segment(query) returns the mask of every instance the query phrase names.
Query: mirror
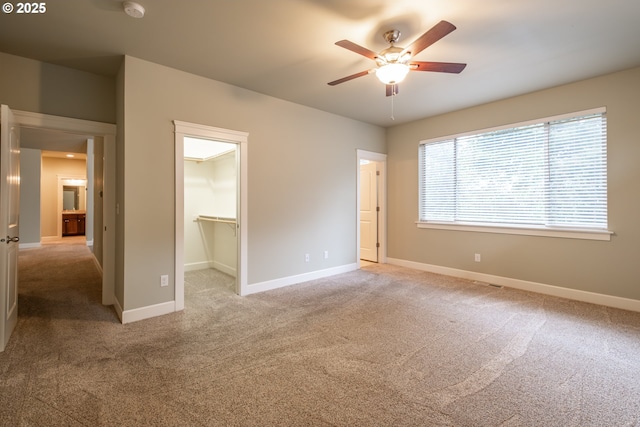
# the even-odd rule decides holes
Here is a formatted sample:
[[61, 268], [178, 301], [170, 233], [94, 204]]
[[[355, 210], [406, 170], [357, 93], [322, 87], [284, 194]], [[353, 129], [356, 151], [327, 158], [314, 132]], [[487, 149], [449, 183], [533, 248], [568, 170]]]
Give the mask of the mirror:
[[65, 184], [63, 187], [63, 211], [82, 211], [86, 210], [86, 187], [83, 185], [72, 185]]

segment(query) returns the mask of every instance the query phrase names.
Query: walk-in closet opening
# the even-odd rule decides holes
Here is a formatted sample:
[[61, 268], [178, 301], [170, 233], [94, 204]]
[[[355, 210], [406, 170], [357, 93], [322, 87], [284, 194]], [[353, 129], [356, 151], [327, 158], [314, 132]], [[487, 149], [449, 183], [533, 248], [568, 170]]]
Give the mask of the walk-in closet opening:
[[184, 270], [196, 287], [212, 287], [237, 292], [238, 258], [238, 144], [193, 137], [184, 137]]
[[[247, 207], [248, 192], [247, 183], [248, 133], [239, 131], [174, 120], [175, 136], [175, 311], [185, 310], [185, 276], [203, 273], [218, 273], [230, 276], [235, 286], [233, 290], [238, 295], [247, 295], [247, 235], [246, 228], [248, 212]], [[195, 149], [209, 150], [208, 153], [193, 153]], [[201, 283], [208, 287], [209, 279], [204, 279]]]

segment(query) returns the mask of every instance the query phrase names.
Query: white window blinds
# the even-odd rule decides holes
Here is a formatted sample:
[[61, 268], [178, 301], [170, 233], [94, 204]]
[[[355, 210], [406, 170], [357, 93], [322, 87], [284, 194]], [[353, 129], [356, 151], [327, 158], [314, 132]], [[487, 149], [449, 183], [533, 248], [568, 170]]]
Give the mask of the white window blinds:
[[503, 226], [508, 225], [524, 227], [572, 228], [606, 230], [607, 224], [606, 118], [604, 112], [589, 114], [467, 135], [463, 135], [422, 143], [419, 150], [420, 174], [419, 214], [420, 221]]

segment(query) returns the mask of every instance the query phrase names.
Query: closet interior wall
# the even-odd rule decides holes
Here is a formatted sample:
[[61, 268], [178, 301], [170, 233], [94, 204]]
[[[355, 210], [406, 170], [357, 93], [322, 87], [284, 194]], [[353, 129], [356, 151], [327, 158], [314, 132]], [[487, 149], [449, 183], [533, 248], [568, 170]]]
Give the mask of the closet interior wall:
[[185, 271], [213, 268], [235, 277], [237, 273], [237, 241], [236, 232], [237, 182], [236, 149], [227, 153], [206, 161], [185, 160], [184, 169], [184, 197], [185, 201], [184, 248]]

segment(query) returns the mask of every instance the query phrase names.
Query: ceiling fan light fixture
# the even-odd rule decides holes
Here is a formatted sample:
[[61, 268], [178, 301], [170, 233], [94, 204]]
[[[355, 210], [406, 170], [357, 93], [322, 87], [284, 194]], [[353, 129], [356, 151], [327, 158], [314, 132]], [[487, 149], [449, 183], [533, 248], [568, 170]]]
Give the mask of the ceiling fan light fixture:
[[389, 63], [384, 65], [383, 65], [376, 69], [376, 75], [379, 80], [386, 85], [401, 83], [404, 79], [410, 70], [409, 64], [397, 63]]

